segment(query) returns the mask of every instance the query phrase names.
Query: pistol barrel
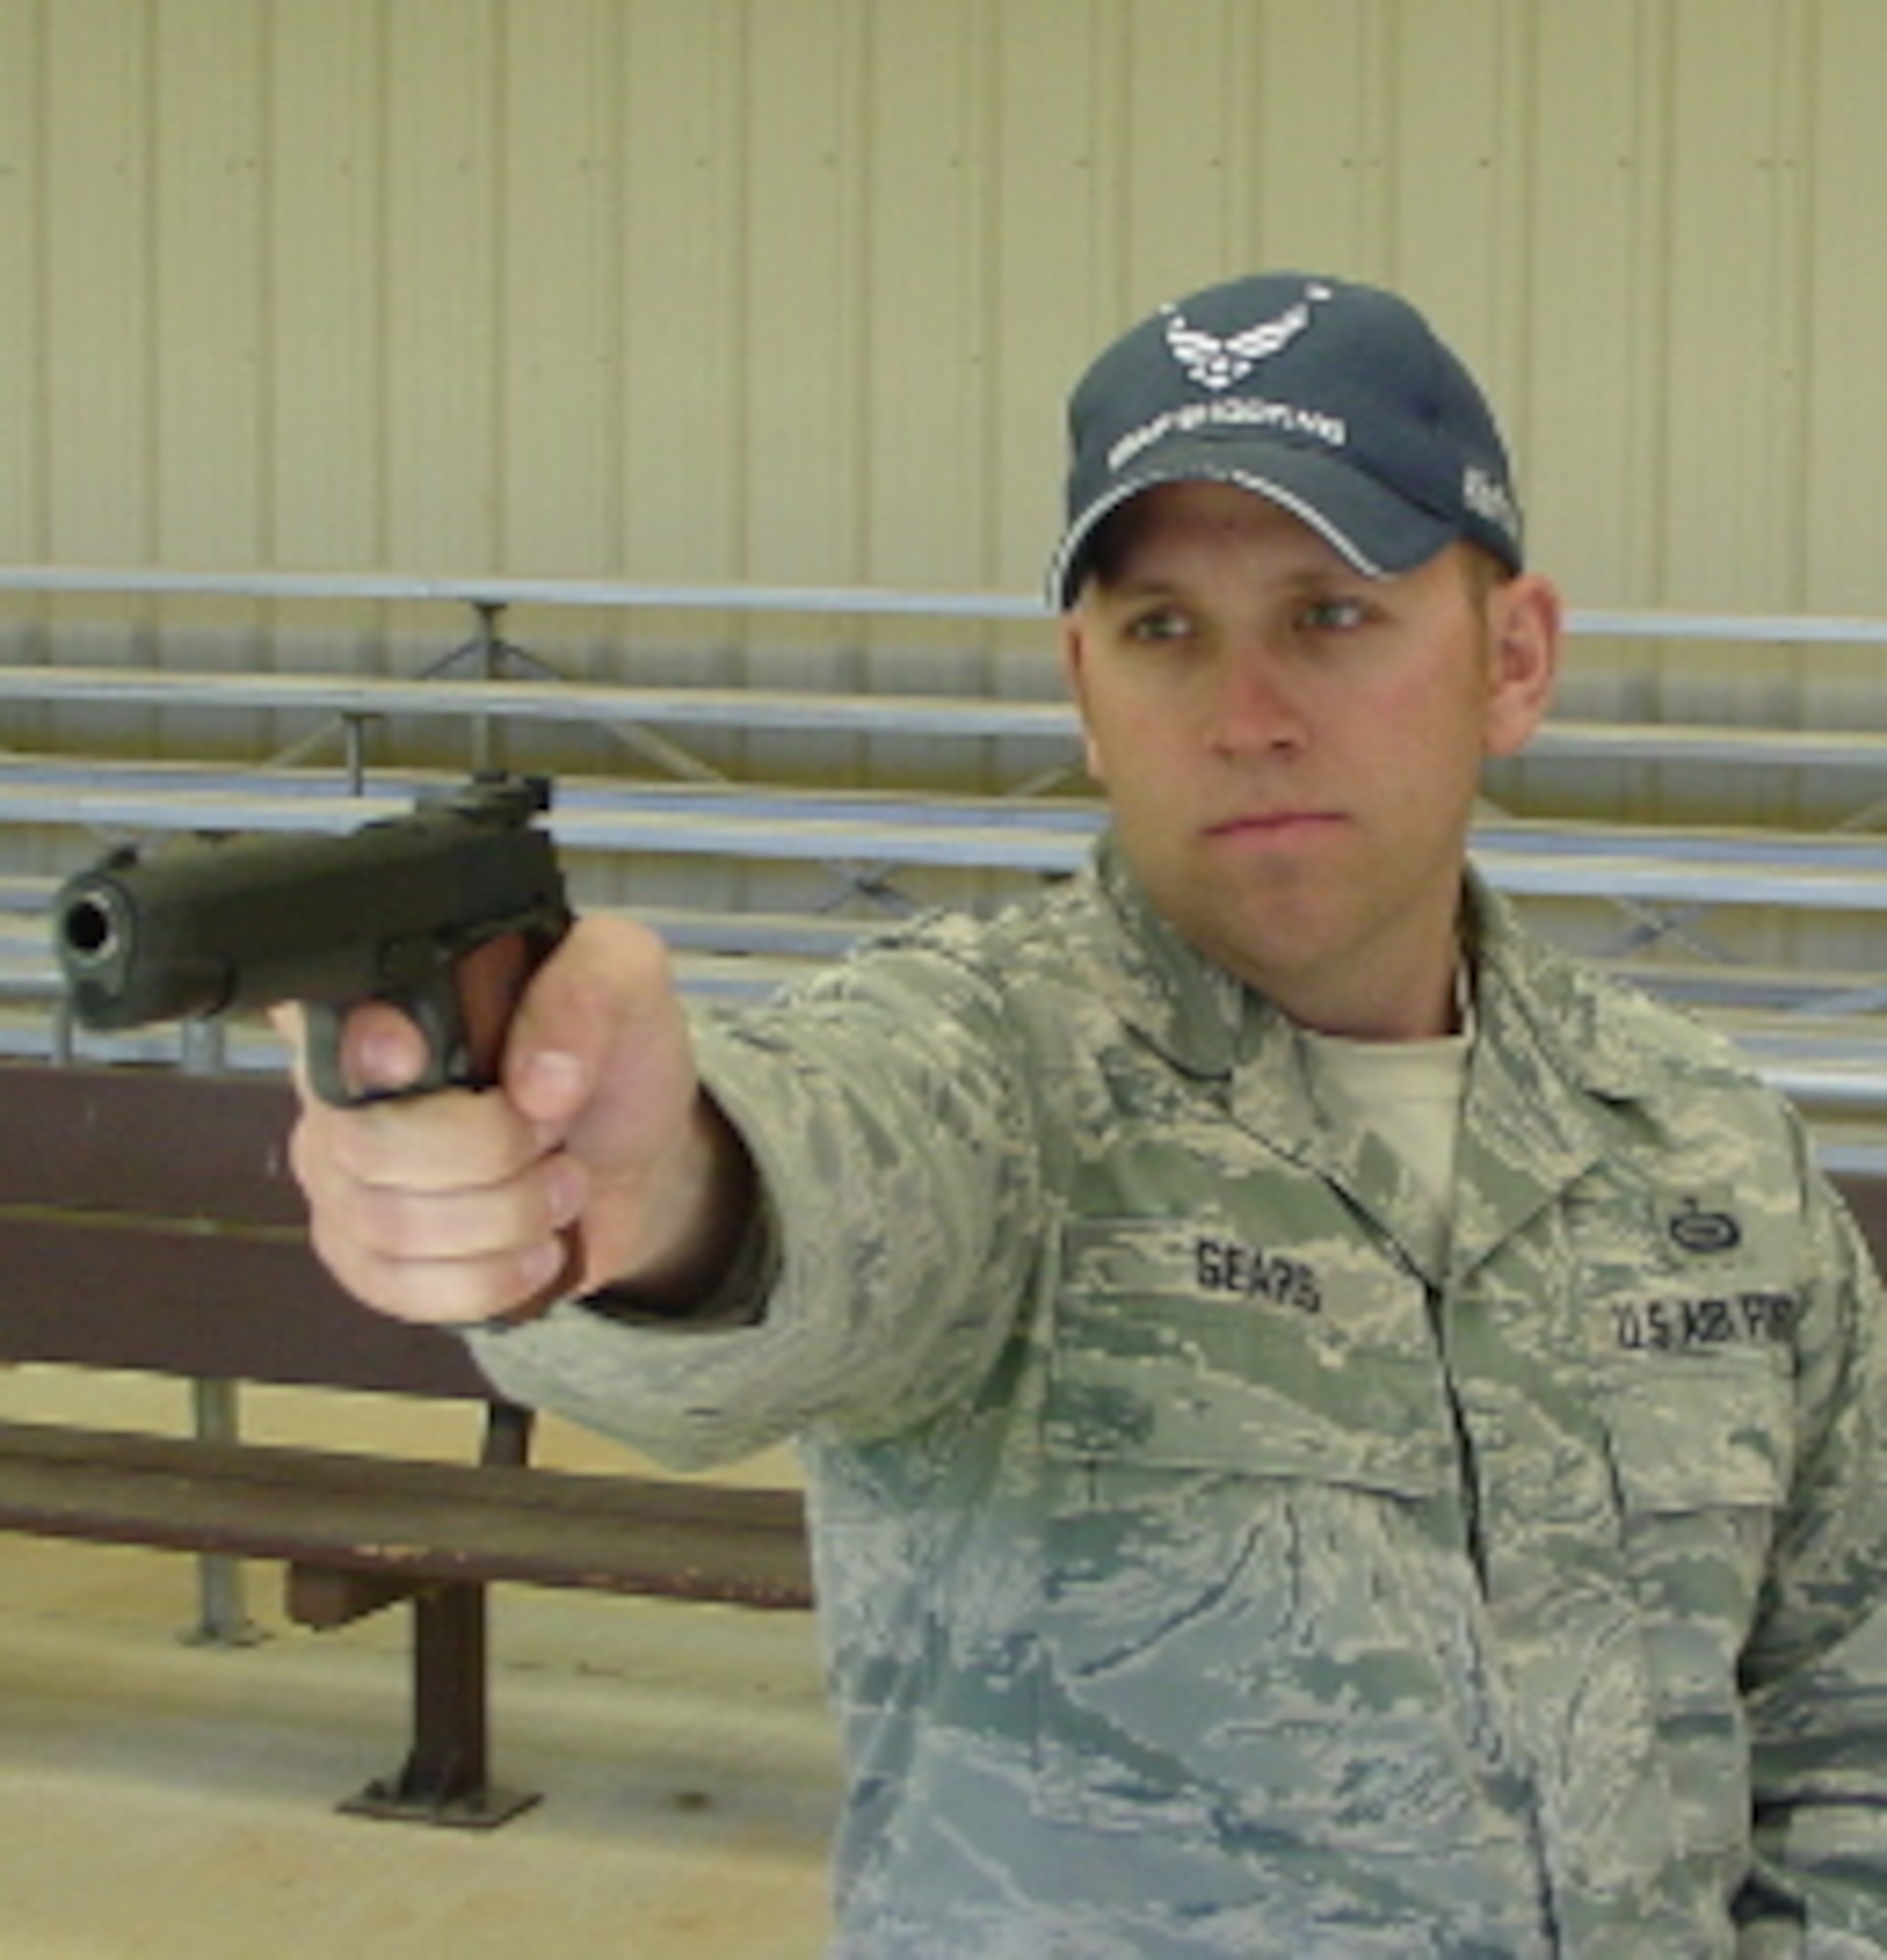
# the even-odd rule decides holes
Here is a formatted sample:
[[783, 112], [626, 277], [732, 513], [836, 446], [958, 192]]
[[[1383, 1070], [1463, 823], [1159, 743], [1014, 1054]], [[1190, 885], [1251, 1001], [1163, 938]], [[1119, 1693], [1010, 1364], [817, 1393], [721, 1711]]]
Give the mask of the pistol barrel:
[[55, 947], [75, 1017], [88, 1029], [121, 1031], [163, 1019], [221, 1015], [292, 999], [344, 1005], [375, 995], [398, 1000], [436, 985], [438, 973], [469, 948], [509, 929], [555, 936], [567, 921], [562, 882], [551, 839], [529, 821], [548, 797], [535, 779], [500, 778], [337, 837], [244, 837], [172, 844], [146, 854], [120, 850], [66, 883], [54, 905]]

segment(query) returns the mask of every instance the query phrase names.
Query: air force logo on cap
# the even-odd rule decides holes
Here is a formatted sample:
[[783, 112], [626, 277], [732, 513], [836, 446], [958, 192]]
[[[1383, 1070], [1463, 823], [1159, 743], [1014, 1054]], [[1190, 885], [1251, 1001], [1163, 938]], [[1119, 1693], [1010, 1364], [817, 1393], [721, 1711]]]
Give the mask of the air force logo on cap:
[[1070, 396], [1066, 530], [1049, 571], [1049, 599], [1059, 608], [1072, 603], [1089, 571], [1089, 547], [1106, 516], [1141, 491], [1163, 481], [1215, 480], [1238, 483], [1293, 512], [1365, 574], [1379, 577], [1414, 568], [1458, 538], [1475, 542], [1515, 571], [1523, 563], [1521, 516], [1502, 437], [1477, 384], [1414, 307], [1381, 289], [1330, 278], [1276, 272], [1217, 284], [1160, 309], [1100, 354]]
[[1166, 308], [1165, 339], [1174, 358], [1187, 377], [1208, 390], [1223, 390], [1245, 378], [1260, 362], [1282, 349], [1310, 323], [1312, 303], [1331, 297], [1329, 286], [1311, 284], [1302, 300], [1273, 319], [1262, 321], [1225, 339], [1190, 325], [1177, 307]]

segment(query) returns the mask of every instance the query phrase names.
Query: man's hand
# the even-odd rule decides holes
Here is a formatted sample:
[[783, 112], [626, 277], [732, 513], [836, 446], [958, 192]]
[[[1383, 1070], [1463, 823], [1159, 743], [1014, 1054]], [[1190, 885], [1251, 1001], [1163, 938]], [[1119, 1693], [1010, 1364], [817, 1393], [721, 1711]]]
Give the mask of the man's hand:
[[[711, 1283], [752, 1186], [745, 1152], [699, 1087], [686, 1023], [660, 940], [619, 917], [579, 920], [528, 984], [505, 1048], [499, 1088], [484, 1092], [454, 1090], [338, 1109], [312, 1094], [297, 1058], [303, 1108], [291, 1144], [291, 1163], [309, 1200], [313, 1247], [342, 1285], [367, 1304], [414, 1323], [473, 1323], [500, 1318], [551, 1293], [579, 1293], [621, 1282], [678, 1295]], [[395, 1009], [368, 1004], [350, 1016], [342, 1040], [342, 1072], [362, 1088], [398, 1089], [415, 1079], [424, 1057], [419, 1031]], [[298, 1041], [300, 1016], [287, 1012], [280, 1025]]]

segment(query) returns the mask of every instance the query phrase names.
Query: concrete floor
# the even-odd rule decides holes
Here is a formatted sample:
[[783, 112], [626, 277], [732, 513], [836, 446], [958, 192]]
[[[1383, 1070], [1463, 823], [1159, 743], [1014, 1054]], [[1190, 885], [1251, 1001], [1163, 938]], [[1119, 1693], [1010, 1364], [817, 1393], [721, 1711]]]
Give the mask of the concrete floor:
[[[195, 1561], [174, 1554], [7, 1538], [0, 1551], [0, 1955], [20, 1960], [410, 1960], [614, 1955], [689, 1960], [817, 1960], [826, 1935], [824, 1849], [838, 1791], [837, 1754], [807, 1617], [513, 1589], [497, 1592], [492, 1629], [494, 1756], [499, 1781], [544, 1791], [543, 1803], [495, 1832], [465, 1833], [340, 1817], [332, 1804], [398, 1764], [408, 1681], [398, 1614], [318, 1636], [282, 1620], [275, 1568], [247, 1568], [246, 1605], [265, 1638], [236, 1648], [189, 1642], [199, 1604]], [[170, 1383], [93, 1382], [23, 1369], [0, 1376], [0, 1409], [28, 1418], [66, 1415], [174, 1429], [179, 1389]], [[347, 1418], [372, 1446], [430, 1449], [465, 1418], [349, 1398]], [[335, 1441], [333, 1403], [252, 1391], [244, 1420], [251, 1434]], [[629, 1459], [588, 1439], [554, 1431], [550, 1453], [590, 1468]], [[740, 1474], [790, 1480], [791, 1465], [767, 1460]]]

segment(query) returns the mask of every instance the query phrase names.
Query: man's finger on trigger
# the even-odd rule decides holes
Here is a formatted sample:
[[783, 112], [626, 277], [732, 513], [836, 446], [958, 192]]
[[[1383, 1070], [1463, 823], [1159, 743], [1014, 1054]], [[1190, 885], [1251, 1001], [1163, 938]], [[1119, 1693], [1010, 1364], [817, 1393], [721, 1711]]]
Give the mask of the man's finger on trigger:
[[411, 1087], [424, 1074], [427, 1058], [425, 1036], [408, 1016], [385, 1003], [367, 1002], [349, 1011], [341, 1027], [339, 1058], [343, 1076], [352, 1089], [364, 1092], [397, 1091]]

